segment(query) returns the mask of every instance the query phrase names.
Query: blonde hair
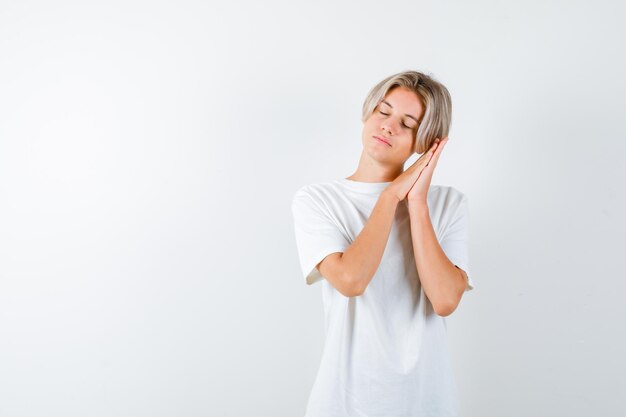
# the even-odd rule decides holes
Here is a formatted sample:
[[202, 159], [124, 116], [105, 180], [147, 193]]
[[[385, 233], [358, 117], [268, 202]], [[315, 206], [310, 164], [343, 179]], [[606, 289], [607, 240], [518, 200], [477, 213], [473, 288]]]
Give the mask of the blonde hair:
[[421, 100], [425, 110], [417, 131], [414, 151], [421, 154], [428, 150], [436, 138], [445, 138], [448, 134], [451, 122], [451, 97], [446, 87], [428, 75], [415, 71], [405, 71], [388, 77], [378, 83], [368, 94], [364, 102], [362, 110], [362, 121], [365, 122], [384, 98], [389, 91], [397, 87], [402, 87], [414, 92]]

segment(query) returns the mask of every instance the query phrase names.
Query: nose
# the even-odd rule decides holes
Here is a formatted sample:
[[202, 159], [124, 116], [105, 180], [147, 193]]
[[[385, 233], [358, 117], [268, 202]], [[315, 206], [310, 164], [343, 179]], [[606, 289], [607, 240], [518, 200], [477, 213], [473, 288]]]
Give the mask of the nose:
[[381, 129], [386, 134], [390, 136], [394, 134], [395, 130], [395, 127], [392, 121], [388, 119], [382, 122]]

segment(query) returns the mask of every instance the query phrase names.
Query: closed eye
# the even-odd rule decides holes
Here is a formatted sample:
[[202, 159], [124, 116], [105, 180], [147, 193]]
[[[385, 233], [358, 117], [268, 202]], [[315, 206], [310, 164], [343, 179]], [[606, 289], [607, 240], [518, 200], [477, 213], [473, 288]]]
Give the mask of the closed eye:
[[[414, 127], [409, 126], [404, 123], [403, 122], [403, 126], [406, 128], [410, 129], [414, 129]], [[379, 110], [380, 113], [386, 116], [389, 116], [389, 114], [387, 113], [382, 112], [384, 111]]]

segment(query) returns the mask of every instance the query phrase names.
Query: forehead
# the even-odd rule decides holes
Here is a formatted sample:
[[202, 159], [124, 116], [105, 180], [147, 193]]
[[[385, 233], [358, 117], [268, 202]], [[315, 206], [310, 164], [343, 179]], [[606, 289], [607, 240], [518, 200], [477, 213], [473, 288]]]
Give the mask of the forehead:
[[393, 107], [394, 110], [399, 111], [403, 114], [411, 115], [419, 119], [422, 115], [424, 108], [421, 100], [415, 92], [402, 87], [396, 87], [389, 91], [388, 91], [383, 100], [387, 102]]

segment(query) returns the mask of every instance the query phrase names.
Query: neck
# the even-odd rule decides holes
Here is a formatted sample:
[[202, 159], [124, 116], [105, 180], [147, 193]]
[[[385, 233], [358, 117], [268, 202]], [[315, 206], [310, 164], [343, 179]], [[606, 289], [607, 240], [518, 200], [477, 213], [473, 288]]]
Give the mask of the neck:
[[365, 152], [362, 152], [357, 169], [348, 179], [351, 180], [363, 182], [393, 182], [404, 170], [404, 165], [386, 165], [369, 157]]

